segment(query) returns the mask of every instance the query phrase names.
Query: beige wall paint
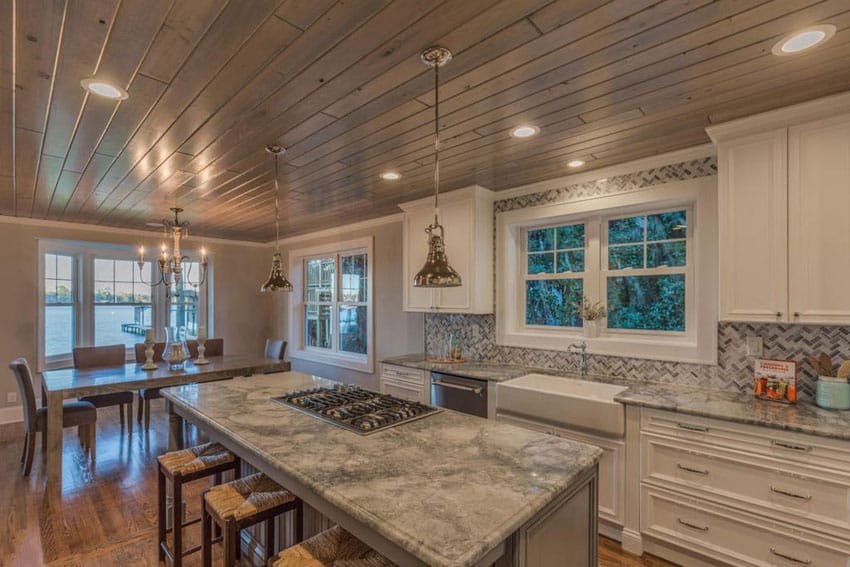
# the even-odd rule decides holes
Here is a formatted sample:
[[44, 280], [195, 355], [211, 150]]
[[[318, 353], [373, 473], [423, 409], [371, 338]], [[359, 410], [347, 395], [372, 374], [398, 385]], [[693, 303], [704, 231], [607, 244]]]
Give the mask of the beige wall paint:
[[[386, 357], [422, 351], [424, 343], [424, 316], [419, 313], [408, 313], [403, 311], [403, 284], [402, 261], [403, 240], [402, 223], [398, 221], [357, 230], [341, 231], [332, 236], [310, 239], [301, 239], [280, 248], [287, 265], [290, 251], [370, 236], [374, 237], [373, 268], [374, 279], [375, 372], [371, 374], [334, 366], [296, 359], [292, 359], [293, 369], [369, 387], [377, 388], [379, 384], [380, 361]], [[275, 318], [275, 328], [279, 335], [286, 338], [291, 345], [296, 337], [289, 337], [288, 315], [289, 297], [283, 293], [276, 297]]]
[[[11, 405], [7, 403], [7, 392], [18, 391], [15, 379], [6, 367], [8, 362], [19, 356], [25, 356], [34, 368], [37, 363], [38, 239], [56, 239], [139, 246], [143, 245], [155, 250], [161, 240], [154, 232], [149, 238], [135, 233], [107, 232], [87, 228], [82, 224], [79, 228], [62, 225], [40, 225], [0, 222], [0, 263], [4, 268], [0, 286], [0, 320], [3, 324], [0, 334], [0, 362], [4, 363], [0, 371], [0, 408]], [[204, 244], [209, 251], [213, 262], [213, 310], [215, 334], [225, 339], [225, 351], [229, 353], [263, 353], [265, 339], [270, 336], [275, 323], [273, 312], [276, 300], [259, 292], [260, 285], [266, 278], [271, 259], [270, 248], [239, 243], [207, 242], [202, 238], [190, 238], [186, 244], [191, 248]]]

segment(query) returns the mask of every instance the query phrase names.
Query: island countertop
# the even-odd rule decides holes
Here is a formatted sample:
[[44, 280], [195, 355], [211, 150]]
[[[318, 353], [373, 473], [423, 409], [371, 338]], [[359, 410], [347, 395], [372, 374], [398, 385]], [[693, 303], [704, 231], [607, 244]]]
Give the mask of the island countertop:
[[270, 400], [286, 392], [335, 384], [325, 379], [294, 372], [289, 372], [220, 382], [188, 385], [162, 390], [180, 414], [199, 424], [232, 449], [250, 454], [260, 470], [291, 480], [425, 564], [436, 566], [473, 566], [596, 466], [602, 451], [596, 447], [450, 411], [443, 412], [367, 436], [358, 435]]

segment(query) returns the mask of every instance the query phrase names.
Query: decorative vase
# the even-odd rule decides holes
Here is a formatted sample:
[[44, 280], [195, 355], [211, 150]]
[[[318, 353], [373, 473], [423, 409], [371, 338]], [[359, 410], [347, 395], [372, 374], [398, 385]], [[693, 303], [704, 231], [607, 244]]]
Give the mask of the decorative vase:
[[166, 339], [165, 348], [163, 354], [163, 359], [169, 366], [170, 370], [184, 370], [184, 362], [190, 358], [189, 352], [185, 340], [185, 327], [165, 327]]
[[197, 365], [202, 365], [209, 364], [209, 360], [205, 358], [205, 343], [207, 339], [206, 327], [199, 327], [197, 334], [197, 344], [198, 356], [194, 362]]
[[159, 367], [154, 361], [154, 349], [155, 341], [153, 329], [148, 329], [145, 333], [145, 363], [140, 367], [144, 370], [155, 370]]
[[583, 333], [585, 337], [590, 338], [595, 338], [599, 336], [599, 320], [589, 320], [585, 319], [583, 322]]

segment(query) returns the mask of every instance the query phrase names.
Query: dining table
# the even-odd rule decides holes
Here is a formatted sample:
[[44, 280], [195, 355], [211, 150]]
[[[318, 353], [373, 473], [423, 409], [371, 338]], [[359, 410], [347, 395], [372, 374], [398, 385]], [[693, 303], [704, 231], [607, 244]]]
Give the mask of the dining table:
[[[83, 369], [69, 368], [41, 371], [42, 383], [47, 405], [46, 456], [46, 473], [48, 485], [61, 486], [63, 445], [63, 400], [98, 394], [174, 386], [284, 371], [290, 371], [290, 362], [254, 355], [232, 354], [206, 358], [207, 364], [197, 364], [189, 359], [180, 370], [170, 370], [167, 363], [159, 362], [155, 370], [144, 370], [141, 363], [130, 363], [122, 365]], [[170, 432], [169, 446], [176, 445]]]

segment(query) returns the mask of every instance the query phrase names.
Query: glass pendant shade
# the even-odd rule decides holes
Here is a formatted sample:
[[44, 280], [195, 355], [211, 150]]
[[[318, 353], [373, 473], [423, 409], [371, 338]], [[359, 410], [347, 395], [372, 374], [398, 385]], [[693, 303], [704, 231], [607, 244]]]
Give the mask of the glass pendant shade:
[[413, 279], [413, 287], [435, 288], [454, 287], [462, 285], [461, 276], [450, 265], [446, 256], [444, 240], [444, 228], [439, 222], [439, 154], [440, 150], [439, 127], [439, 68], [449, 62], [452, 57], [451, 51], [442, 47], [436, 46], [424, 50], [419, 57], [427, 65], [433, 67], [435, 74], [435, 118], [434, 122], [435, 130], [434, 188], [435, 208], [434, 222], [425, 229], [428, 235], [429, 249], [425, 264]]
[[[446, 256], [443, 235], [443, 227], [437, 223], [429, 226], [426, 230], [429, 235], [429, 250], [425, 265], [416, 275], [413, 283], [414, 287], [456, 287], [461, 285], [461, 277], [449, 264]], [[438, 227], [441, 234], [435, 234]]]
[[294, 286], [286, 279], [282, 270], [281, 253], [276, 251], [273, 256], [272, 267], [268, 278], [261, 288], [261, 292], [284, 291], [292, 291]]
[[265, 149], [274, 156], [275, 164], [274, 171], [275, 193], [274, 205], [275, 211], [275, 226], [276, 234], [275, 243], [276, 247], [273, 257], [272, 265], [268, 279], [261, 287], [261, 292], [285, 291], [289, 292], [293, 291], [293, 286], [285, 276], [282, 269], [281, 253], [279, 247], [279, 193], [278, 170], [278, 155], [284, 151], [283, 147], [278, 145], [269, 145]]

